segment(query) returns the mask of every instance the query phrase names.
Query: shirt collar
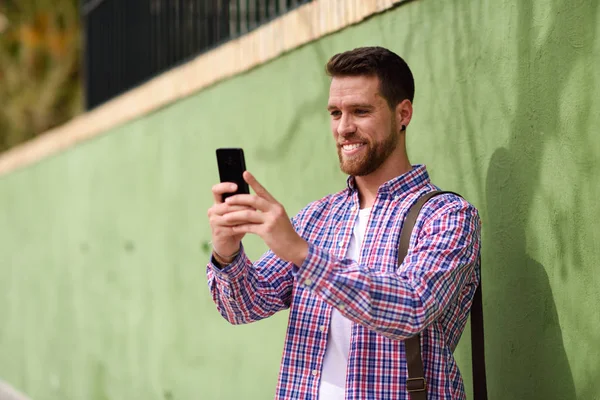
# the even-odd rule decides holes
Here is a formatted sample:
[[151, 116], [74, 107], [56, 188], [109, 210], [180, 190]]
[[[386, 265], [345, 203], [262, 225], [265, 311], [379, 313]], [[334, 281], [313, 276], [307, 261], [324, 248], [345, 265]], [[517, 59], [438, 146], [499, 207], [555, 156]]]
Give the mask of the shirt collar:
[[[393, 195], [411, 192], [418, 189], [424, 185], [430, 183], [430, 178], [425, 165], [415, 164], [411, 170], [384, 183], [379, 188], [379, 193], [388, 193]], [[347, 179], [347, 187], [350, 194], [356, 191], [357, 188], [354, 176], [349, 176]]]

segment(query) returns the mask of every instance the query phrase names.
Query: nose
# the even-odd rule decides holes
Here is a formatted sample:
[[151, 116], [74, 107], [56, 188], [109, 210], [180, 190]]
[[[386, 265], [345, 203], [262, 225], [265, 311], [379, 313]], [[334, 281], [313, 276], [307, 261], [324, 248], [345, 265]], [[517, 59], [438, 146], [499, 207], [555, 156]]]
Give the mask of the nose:
[[356, 132], [356, 127], [350, 115], [346, 114], [343, 114], [340, 119], [339, 123], [337, 127], [337, 134], [344, 137], [352, 134]]

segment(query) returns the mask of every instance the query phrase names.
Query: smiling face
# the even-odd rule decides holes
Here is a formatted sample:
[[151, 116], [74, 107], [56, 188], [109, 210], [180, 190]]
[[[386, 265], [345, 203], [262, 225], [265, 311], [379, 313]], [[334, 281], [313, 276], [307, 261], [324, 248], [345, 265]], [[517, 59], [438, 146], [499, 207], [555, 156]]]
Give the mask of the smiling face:
[[337, 145], [337, 149], [341, 170], [348, 175], [357, 176], [366, 176], [379, 169], [397, 148], [400, 134], [397, 126], [395, 113], [381, 95], [379, 89], [379, 79], [375, 76], [342, 76], [333, 77], [330, 88], [328, 107], [331, 117], [331, 129]]

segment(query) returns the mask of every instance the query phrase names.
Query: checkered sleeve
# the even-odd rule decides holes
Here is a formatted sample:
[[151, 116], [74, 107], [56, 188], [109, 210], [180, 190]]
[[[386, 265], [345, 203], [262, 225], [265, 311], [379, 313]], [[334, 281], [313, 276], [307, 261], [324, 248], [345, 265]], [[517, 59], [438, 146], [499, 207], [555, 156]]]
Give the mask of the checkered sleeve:
[[242, 246], [240, 253], [232, 263], [221, 269], [215, 263], [212, 258], [207, 268], [208, 285], [213, 299], [221, 315], [232, 324], [242, 324], [254, 322], [268, 317], [281, 310], [288, 308], [290, 304], [292, 291], [292, 277], [290, 264], [275, 256], [271, 251], [267, 251], [257, 262], [253, 263], [249, 260]]
[[[253, 263], [249, 260], [242, 245], [240, 253], [232, 263], [223, 268], [219, 268], [212, 257], [207, 266], [208, 285], [213, 299], [221, 315], [232, 324], [242, 324], [254, 322], [272, 315], [281, 310], [289, 308], [291, 300], [294, 276], [292, 270], [293, 264], [278, 258], [272, 251], [268, 250], [257, 262]], [[308, 206], [291, 219], [292, 224], [298, 232], [300, 222], [307, 212]]]
[[454, 301], [465, 285], [475, 279], [478, 262], [480, 222], [476, 208], [461, 200], [437, 199], [433, 198], [423, 209], [412, 236], [408, 254], [403, 263], [394, 273], [378, 272], [366, 265], [361, 265], [349, 259], [338, 259], [328, 252], [309, 244], [309, 254], [304, 263], [295, 273], [300, 283], [310, 288], [326, 302], [336, 308], [346, 317], [390, 338], [401, 340], [416, 335], [441, 315], [447, 305]]

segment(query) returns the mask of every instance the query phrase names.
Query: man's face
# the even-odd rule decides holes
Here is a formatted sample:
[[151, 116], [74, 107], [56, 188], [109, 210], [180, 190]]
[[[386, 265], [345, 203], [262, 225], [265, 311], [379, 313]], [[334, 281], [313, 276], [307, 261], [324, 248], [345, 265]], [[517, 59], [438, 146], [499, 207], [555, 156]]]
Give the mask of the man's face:
[[359, 176], [364, 176], [376, 171], [396, 148], [398, 140], [398, 134], [394, 114], [383, 97], [379, 94], [379, 79], [375, 76], [352, 76], [348, 77], [334, 77], [331, 82], [328, 106], [331, 117], [331, 128], [336, 141], [341, 170], [348, 175]]

